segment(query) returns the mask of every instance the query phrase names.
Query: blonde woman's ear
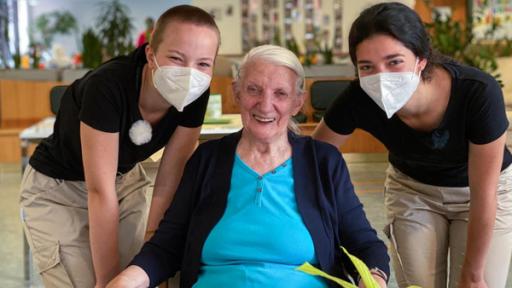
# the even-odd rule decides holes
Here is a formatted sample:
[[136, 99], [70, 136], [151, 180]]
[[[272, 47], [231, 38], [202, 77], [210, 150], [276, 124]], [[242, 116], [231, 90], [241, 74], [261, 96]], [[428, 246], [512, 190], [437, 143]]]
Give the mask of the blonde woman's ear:
[[156, 55], [155, 54], [153, 50], [150, 45], [147, 45], [145, 48], [145, 53], [147, 62], [150, 68], [153, 69], [155, 68], [155, 64], [154, 63]]

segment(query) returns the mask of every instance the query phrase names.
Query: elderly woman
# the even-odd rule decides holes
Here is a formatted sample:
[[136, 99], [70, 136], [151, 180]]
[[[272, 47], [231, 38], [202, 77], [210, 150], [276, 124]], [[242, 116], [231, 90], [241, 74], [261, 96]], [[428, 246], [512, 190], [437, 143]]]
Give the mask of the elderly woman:
[[375, 279], [385, 288], [389, 270], [386, 248], [369, 224], [351, 183], [346, 166], [339, 152], [334, 146], [297, 135], [289, 130], [290, 118], [300, 110], [304, 101], [304, 71], [296, 56], [285, 48], [266, 45], [251, 49], [242, 62], [238, 77], [233, 85], [234, 93], [240, 108], [244, 128], [240, 132], [201, 145], [188, 162], [175, 198], [153, 238], [147, 242], [128, 268], [112, 281], [109, 287], [152, 287], [181, 270], [181, 287], [310, 287], [326, 287], [332, 284], [320, 278], [297, 271], [296, 267], [307, 261], [327, 272], [340, 277], [358, 279], [354, 269], [341, 254], [340, 245], [361, 259], [371, 268]]

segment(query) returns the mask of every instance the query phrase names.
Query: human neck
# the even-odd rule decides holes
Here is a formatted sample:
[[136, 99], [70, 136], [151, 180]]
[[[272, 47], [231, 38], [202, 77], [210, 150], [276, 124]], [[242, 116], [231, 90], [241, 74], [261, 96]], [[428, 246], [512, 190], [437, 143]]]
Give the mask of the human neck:
[[144, 67], [143, 72], [141, 90], [139, 100], [139, 106], [144, 109], [150, 112], [154, 112], [158, 111], [167, 110], [169, 109], [170, 105], [159, 93], [154, 86], [152, 76], [152, 72], [146, 63]]
[[138, 104], [140, 112], [143, 118], [147, 121], [151, 123], [157, 122], [167, 111], [169, 109], [170, 105], [159, 93], [156, 89], [153, 84], [151, 71], [147, 64], [143, 67], [142, 77], [142, 81]]
[[432, 72], [432, 78], [429, 82], [421, 81], [417, 89], [409, 101], [397, 114], [400, 118], [403, 121], [412, 127], [421, 130], [429, 131], [437, 127], [440, 123], [444, 115], [449, 102], [451, 90], [451, 78], [448, 72], [442, 68], [436, 67]]
[[287, 134], [271, 142], [264, 142], [256, 140], [248, 136], [243, 135], [237, 147], [237, 152], [240, 158], [249, 166], [259, 174], [265, 174], [281, 164], [291, 157], [291, 146], [288, 141]]

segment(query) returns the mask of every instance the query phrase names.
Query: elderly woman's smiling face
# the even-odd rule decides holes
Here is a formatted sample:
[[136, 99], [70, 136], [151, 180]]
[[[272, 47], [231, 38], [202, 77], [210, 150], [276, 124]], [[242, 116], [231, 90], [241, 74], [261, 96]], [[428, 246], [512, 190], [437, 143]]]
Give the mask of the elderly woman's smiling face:
[[265, 142], [271, 142], [287, 136], [287, 128], [290, 117], [297, 113], [303, 105], [303, 95], [299, 95], [296, 87], [298, 78], [296, 73], [288, 67], [279, 66], [260, 59], [248, 63], [243, 76], [239, 83], [239, 90], [235, 92], [235, 96], [240, 108], [244, 131], [251, 137], [257, 140]]

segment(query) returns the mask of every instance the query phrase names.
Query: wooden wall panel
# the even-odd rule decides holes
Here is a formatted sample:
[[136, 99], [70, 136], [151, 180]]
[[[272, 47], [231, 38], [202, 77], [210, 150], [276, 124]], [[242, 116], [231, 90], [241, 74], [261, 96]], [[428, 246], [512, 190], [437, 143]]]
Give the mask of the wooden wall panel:
[[[1, 129], [0, 127], [0, 163], [20, 163], [21, 166], [21, 149], [19, 135], [22, 130], [23, 129], [19, 128]], [[34, 143], [30, 143], [28, 147], [28, 155], [32, 155], [37, 145]]]
[[356, 129], [349, 139], [348, 139], [346, 143], [340, 147], [340, 150], [345, 153], [383, 153], [388, 151], [385, 146], [370, 134], [360, 129]]
[[232, 77], [228, 76], [213, 76], [211, 84], [210, 89], [211, 94], [222, 94], [222, 114], [234, 114], [239, 113], [238, 105], [235, 103], [231, 85], [232, 81]]
[[0, 80], [0, 113], [1, 121], [0, 128], [19, 127], [23, 127], [35, 122], [45, 117], [52, 115], [50, 108], [49, 92], [52, 87], [62, 84], [60, 82], [48, 81], [7, 80]]
[[21, 156], [21, 152], [19, 136], [21, 129], [0, 129], [0, 163], [13, 163], [17, 162], [20, 163]]
[[[338, 148], [344, 153], [384, 153], [388, 151], [385, 146], [370, 134], [360, 129], [356, 129], [352, 135], [348, 139], [346, 143]], [[317, 123], [305, 123], [303, 124], [299, 124], [299, 126], [303, 135], [311, 135], [316, 127]]]

